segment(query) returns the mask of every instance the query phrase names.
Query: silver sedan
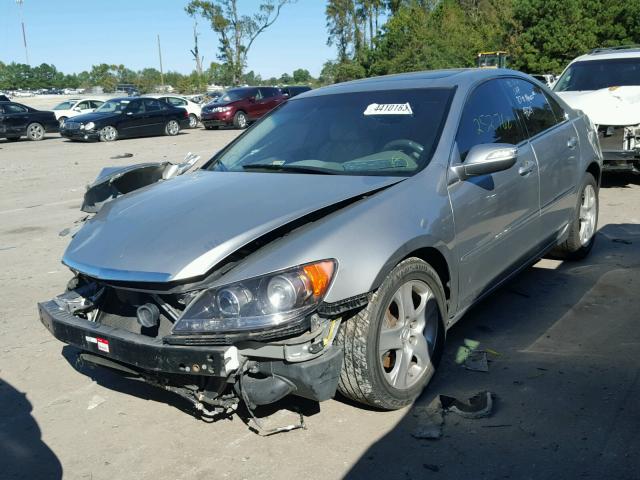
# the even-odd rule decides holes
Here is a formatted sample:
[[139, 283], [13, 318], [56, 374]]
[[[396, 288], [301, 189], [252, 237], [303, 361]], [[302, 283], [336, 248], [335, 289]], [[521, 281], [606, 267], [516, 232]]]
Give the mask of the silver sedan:
[[595, 239], [602, 160], [596, 133], [591, 122], [534, 79], [516, 71], [475, 69], [423, 72], [349, 82], [303, 93], [272, 111], [196, 171], [165, 164], [136, 166], [105, 172], [85, 196], [85, 210], [94, 214], [73, 238], [62, 260], [75, 275], [67, 292], [39, 305], [42, 322], [58, 339], [81, 348], [83, 360], [135, 374], [189, 398], [200, 411], [212, 412], [231, 409], [241, 400], [250, 408], [293, 394], [320, 401], [333, 397], [337, 389], [353, 400], [384, 409], [396, 409], [411, 403], [429, 382], [441, 358], [446, 332], [469, 308], [534, 261], [547, 254], [578, 261], [590, 252]]

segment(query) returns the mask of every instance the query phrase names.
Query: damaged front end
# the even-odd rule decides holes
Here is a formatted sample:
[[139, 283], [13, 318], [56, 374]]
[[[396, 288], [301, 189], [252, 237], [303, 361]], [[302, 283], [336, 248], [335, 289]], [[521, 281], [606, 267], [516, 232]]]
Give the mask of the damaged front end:
[[638, 125], [598, 125], [598, 136], [603, 155], [603, 168], [607, 171], [624, 171], [640, 174], [640, 124]]
[[251, 412], [256, 406], [273, 403], [291, 394], [317, 401], [327, 400], [335, 394], [342, 362], [342, 352], [333, 342], [340, 323], [340, 318], [318, 315], [317, 308], [330, 282], [336, 264], [329, 260], [215, 289], [189, 290], [187, 286], [169, 291], [144, 290], [126, 285], [115, 285], [79, 274], [70, 283], [65, 293], [38, 305], [41, 322], [59, 340], [79, 348], [78, 360], [83, 363], [110, 368], [128, 376], [134, 376], [188, 399], [201, 415], [212, 417], [233, 413], [241, 399]]

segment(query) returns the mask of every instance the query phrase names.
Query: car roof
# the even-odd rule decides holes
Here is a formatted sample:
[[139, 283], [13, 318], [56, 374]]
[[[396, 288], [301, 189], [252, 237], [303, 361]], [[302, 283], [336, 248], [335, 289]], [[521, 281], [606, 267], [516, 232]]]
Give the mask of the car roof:
[[571, 63], [582, 61], [588, 61], [603, 60], [627, 58], [640, 58], [640, 46], [634, 46], [630, 47], [621, 47], [603, 48], [595, 49], [584, 55], [582, 55], [574, 59]]
[[292, 100], [331, 94], [360, 92], [367, 91], [436, 88], [467, 87], [481, 80], [509, 76], [516, 76], [527, 78], [527, 74], [509, 69], [490, 69], [469, 68], [465, 69], [453, 69], [424, 71], [389, 75], [345, 82], [307, 91], [296, 96]]

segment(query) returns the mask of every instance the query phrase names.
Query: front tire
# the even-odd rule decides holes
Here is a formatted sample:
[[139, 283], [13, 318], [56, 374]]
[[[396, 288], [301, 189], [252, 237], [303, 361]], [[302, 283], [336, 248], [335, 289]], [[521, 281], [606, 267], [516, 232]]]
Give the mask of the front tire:
[[569, 227], [569, 231], [567, 239], [552, 250], [551, 254], [553, 257], [565, 260], [580, 260], [588, 256], [594, 244], [599, 210], [598, 187], [597, 183], [593, 175], [587, 172], [584, 177], [578, 197], [578, 202], [574, 217]]
[[118, 131], [115, 127], [111, 126], [104, 126], [99, 132], [100, 141], [105, 142], [109, 142], [116, 141], [119, 135]]
[[442, 355], [445, 334], [444, 323], [447, 314], [444, 290], [438, 275], [430, 265], [418, 258], [408, 258], [395, 267], [372, 297], [367, 307], [342, 324], [337, 337], [337, 342], [344, 349], [344, 361], [338, 388], [341, 393], [354, 401], [382, 409], [395, 410], [410, 404], [417, 398], [431, 379]]
[[238, 111], [234, 116], [233, 121], [234, 127], [238, 129], [243, 129], [247, 128], [248, 124], [248, 119], [247, 114], [241, 111]]
[[177, 136], [180, 130], [180, 126], [179, 123], [175, 120], [169, 120], [165, 126], [164, 130], [166, 135], [171, 136]]
[[45, 135], [45, 130], [42, 124], [34, 122], [27, 126], [27, 136], [29, 140], [34, 141], [39, 141], [43, 139]]

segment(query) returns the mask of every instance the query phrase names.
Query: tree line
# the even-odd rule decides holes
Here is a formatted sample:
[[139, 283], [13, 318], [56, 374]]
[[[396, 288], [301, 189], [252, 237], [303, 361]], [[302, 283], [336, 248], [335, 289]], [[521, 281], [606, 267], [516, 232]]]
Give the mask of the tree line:
[[370, 76], [430, 69], [468, 67], [474, 66], [477, 54], [482, 51], [505, 50], [509, 55], [509, 67], [529, 73], [558, 73], [574, 58], [594, 48], [640, 43], [640, 0], [328, 0], [326, 10], [328, 44], [336, 46], [337, 58], [324, 64], [321, 77], [335, 82]]
[[190, 0], [184, 11], [196, 21], [204, 20], [217, 36], [217, 60], [204, 69], [199, 52], [197, 31], [194, 27], [195, 48], [190, 51], [196, 61], [196, 69], [188, 74], [170, 71], [162, 75], [156, 68], [134, 71], [122, 65], [97, 64], [79, 74], [65, 74], [46, 62], [34, 67], [18, 63], [0, 64], [0, 89], [83, 88], [98, 86], [111, 93], [118, 84], [133, 84], [143, 93], [152, 91], [163, 82], [185, 93], [201, 92], [210, 84], [225, 86], [243, 84], [259, 85], [302, 84], [320, 85], [371, 76], [420, 70], [474, 66], [477, 54], [482, 51], [506, 50], [509, 54], [509, 67], [531, 73], [558, 73], [575, 57], [597, 47], [640, 43], [640, 0], [326, 0], [327, 43], [336, 47], [336, 58], [325, 63], [318, 78], [313, 78], [307, 70], [301, 68], [277, 77], [264, 78], [252, 71], [245, 72], [247, 55], [259, 36], [276, 22], [282, 9], [296, 0], [262, 0], [252, 14], [239, 14], [238, 0]]

